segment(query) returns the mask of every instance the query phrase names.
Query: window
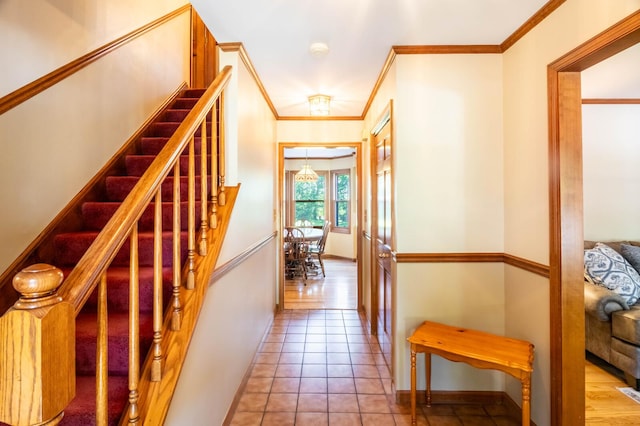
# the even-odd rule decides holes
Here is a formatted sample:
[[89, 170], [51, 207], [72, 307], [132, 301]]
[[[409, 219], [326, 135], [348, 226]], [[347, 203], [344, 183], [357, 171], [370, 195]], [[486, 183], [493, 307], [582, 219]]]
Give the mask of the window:
[[298, 182], [294, 180], [295, 172], [290, 172], [287, 174], [288, 192], [291, 196], [292, 202], [287, 210], [287, 223], [295, 225], [316, 226], [321, 227], [324, 223], [326, 216], [326, 198], [327, 194], [326, 185], [326, 172], [316, 171], [319, 177], [316, 182]]
[[345, 169], [343, 170], [336, 170], [331, 172], [332, 189], [331, 192], [331, 212], [332, 232], [350, 233], [350, 219], [351, 205], [350, 201], [351, 191], [351, 187], [350, 170]]

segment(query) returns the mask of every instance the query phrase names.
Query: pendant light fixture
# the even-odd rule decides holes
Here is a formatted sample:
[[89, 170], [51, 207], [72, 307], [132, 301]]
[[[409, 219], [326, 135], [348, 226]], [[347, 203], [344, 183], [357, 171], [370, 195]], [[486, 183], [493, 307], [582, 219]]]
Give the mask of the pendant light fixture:
[[301, 170], [296, 173], [295, 177], [295, 181], [300, 182], [316, 182], [318, 179], [318, 175], [313, 171], [308, 162], [308, 149], [305, 152], [305, 163], [302, 167]]

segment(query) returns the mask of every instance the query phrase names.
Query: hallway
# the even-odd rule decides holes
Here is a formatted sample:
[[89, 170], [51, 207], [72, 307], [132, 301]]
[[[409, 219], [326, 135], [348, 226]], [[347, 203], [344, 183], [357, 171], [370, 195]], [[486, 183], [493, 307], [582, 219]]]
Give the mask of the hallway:
[[[364, 319], [356, 310], [285, 310], [278, 313], [255, 358], [249, 378], [239, 400], [230, 424], [235, 426], [300, 425], [376, 425], [411, 425], [409, 404], [396, 404], [392, 393], [391, 380], [375, 337], [369, 335]], [[519, 425], [521, 420], [507, 416], [505, 407], [501, 405], [435, 405], [430, 408], [418, 406], [418, 425]]]

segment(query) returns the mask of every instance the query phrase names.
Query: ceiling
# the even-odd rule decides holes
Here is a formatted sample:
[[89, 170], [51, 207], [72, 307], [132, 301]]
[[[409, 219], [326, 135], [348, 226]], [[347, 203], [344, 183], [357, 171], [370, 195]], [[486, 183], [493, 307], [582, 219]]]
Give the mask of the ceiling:
[[[219, 43], [242, 43], [279, 117], [309, 116], [308, 96], [320, 93], [331, 96], [331, 116], [361, 117], [392, 46], [441, 45], [465, 45], [476, 44], [499, 45], [548, 2], [548, 0], [326, 0], [322, 1], [300, 0], [191, 0], [194, 7]], [[310, 53], [310, 45], [317, 42], [326, 43], [330, 50], [326, 55], [316, 56]]]

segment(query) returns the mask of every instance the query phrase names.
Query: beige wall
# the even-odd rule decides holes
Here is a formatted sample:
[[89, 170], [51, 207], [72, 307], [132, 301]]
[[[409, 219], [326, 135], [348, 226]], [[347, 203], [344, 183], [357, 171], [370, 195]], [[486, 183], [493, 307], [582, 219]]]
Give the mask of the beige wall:
[[[280, 251], [277, 238], [273, 240], [218, 281], [212, 282], [201, 313], [166, 421], [166, 425], [201, 424], [222, 424], [235, 395], [266, 331], [272, 321], [277, 298], [277, 257]], [[236, 52], [219, 52], [220, 68], [230, 64], [233, 68], [233, 76], [225, 93], [226, 132], [227, 166], [231, 173], [226, 183], [230, 185], [241, 184], [222, 250], [216, 268], [238, 256], [256, 244], [271, 236], [276, 229], [275, 204], [276, 125], [275, 119], [253, 79]]]
[[[393, 170], [395, 181], [395, 249], [398, 253], [461, 252], [501, 252], [503, 248], [502, 151], [502, 64], [500, 55], [398, 55], [395, 60], [395, 69], [387, 78], [395, 78], [394, 122], [395, 136]], [[504, 332], [504, 305], [503, 268], [501, 264], [401, 264], [397, 265], [394, 338], [394, 377], [397, 390], [409, 390], [409, 349], [406, 339], [421, 322], [427, 319], [499, 333]], [[497, 390], [503, 388], [503, 377], [493, 372], [473, 372], [459, 364], [441, 362], [436, 368], [439, 372], [434, 379], [435, 389], [468, 389]], [[383, 110], [371, 110], [372, 119], [379, 116]], [[378, 104], [381, 109], [388, 103], [381, 100]]]
[[[45, 91], [0, 116], [0, 138], [3, 148], [0, 164], [0, 203], [3, 207], [0, 213], [0, 271], [4, 270], [31, 242], [159, 106], [189, 78], [190, 40], [190, 20], [188, 11], [178, 17], [130, 42]], [[2, 1], [0, 19], [3, 35], [0, 39], [0, 52], [6, 65], [1, 68], [0, 97], [122, 35], [146, 24], [183, 5], [185, 1], [140, 1], [132, 5], [126, 1], [68, 2], [26, 1]]]
[[637, 140], [640, 133], [640, 105], [583, 105], [583, 174], [584, 196], [584, 227], [585, 239], [602, 241], [621, 240], [640, 240], [640, 198], [637, 193], [640, 182], [640, 169], [637, 164], [640, 159], [640, 145]]

